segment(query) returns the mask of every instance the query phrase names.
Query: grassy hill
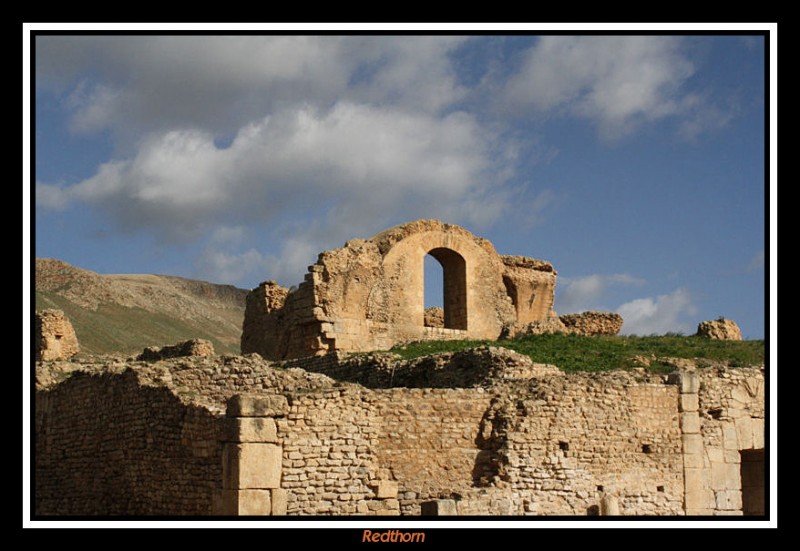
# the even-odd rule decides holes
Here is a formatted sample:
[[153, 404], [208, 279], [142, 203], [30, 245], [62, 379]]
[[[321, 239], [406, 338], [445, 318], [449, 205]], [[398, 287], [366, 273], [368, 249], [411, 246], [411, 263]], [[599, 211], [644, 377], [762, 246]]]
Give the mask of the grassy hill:
[[82, 352], [94, 354], [130, 354], [140, 352], [146, 346], [161, 346], [192, 338], [210, 339], [218, 353], [238, 353], [247, 290], [234, 287], [169, 276], [131, 274], [103, 275], [84, 270], [55, 259], [37, 259], [35, 274], [35, 309], [55, 308], [63, 310], [73, 324]]

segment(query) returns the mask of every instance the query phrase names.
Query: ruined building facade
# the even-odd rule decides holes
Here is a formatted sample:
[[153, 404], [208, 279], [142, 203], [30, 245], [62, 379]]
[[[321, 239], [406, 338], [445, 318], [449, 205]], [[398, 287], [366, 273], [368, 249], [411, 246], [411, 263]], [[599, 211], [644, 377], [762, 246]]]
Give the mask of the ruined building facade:
[[[556, 273], [548, 262], [497, 254], [491, 244], [458, 227], [435, 221], [419, 221], [391, 228], [367, 240], [351, 240], [341, 249], [322, 253], [298, 289], [292, 292], [268, 281], [248, 295], [241, 356], [215, 356], [209, 343], [196, 340], [146, 351], [136, 359], [88, 358], [36, 363], [34, 512], [44, 517], [67, 515], [155, 515], [290, 516], [313, 515], [400, 516], [556, 515], [763, 516], [767, 511], [766, 469], [769, 430], [765, 422], [765, 366], [702, 368], [689, 360], [667, 375], [642, 369], [570, 374], [505, 349], [489, 346], [407, 360], [390, 353], [353, 354], [349, 351], [371, 351], [414, 340], [459, 338], [492, 339], [534, 326], [593, 334], [616, 334], [622, 322], [618, 315], [591, 312], [559, 319], [552, 310]], [[443, 325], [424, 320], [424, 255], [430, 254], [442, 264], [444, 291]]]
[[79, 353], [80, 349], [74, 329], [70, 321], [61, 310], [47, 309], [34, 313], [34, 356], [37, 361], [46, 361], [67, 359]]
[[35, 512], [40, 515], [345, 515], [371, 516], [466, 515], [593, 515], [602, 514], [675, 516], [762, 515], [766, 512], [765, 467], [767, 446], [764, 413], [764, 368], [701, 368], [663, 375], [626, 371], [566, 374], [508, 350], [485, 348], [403, 362], [386, 355], [344, 357], [340, 353], [273, 364], [255, 356], [175, 358], [156, 362], [44, 362], [37, 369], [53, 371], [49, 377], [37, 377], [36, 407]]
[[[276, 360], [318, 355], [334, 351], [365, 351], [387, 349], [399, 343], [424, 340], [463, 339], [495, 339], [514, 328], [555, 318], [553, 308], [556, 273], [550, 263], [530, 258], [498, 254], [491, 243], [458, 226], [431, 220], [421, 220], [393, 227], [367, 239], [352, 239], [343, 248], [321, 253], [297, 289], [291, 292], [272, 281], [263, 283], [248, 295], [241, 345], [243, 354], [256, 352], [266, 358]], [[424, 289], [424, 259], [430, 253], [443, 267], [444, 328], [425, 326]]]

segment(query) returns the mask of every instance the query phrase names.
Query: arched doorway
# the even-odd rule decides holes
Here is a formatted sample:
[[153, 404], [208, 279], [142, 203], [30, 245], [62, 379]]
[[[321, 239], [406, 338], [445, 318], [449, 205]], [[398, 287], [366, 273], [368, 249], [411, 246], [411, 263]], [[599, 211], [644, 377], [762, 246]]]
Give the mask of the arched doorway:
[[442, 307], [444, 311], [444, 327], [451, 329], [468, 330], [466, 266], [466, 261], [461, 255], [451, 249], [443, 248], [435, 248], [427, 252], [442, 266]]

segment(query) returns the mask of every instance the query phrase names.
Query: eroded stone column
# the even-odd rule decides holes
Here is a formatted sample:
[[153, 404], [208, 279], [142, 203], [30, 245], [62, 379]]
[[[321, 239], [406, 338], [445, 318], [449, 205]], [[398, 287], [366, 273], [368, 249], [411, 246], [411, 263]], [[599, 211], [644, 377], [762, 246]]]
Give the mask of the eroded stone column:
[[223, 487], [215, 509], [217, 515], [286, 515], [286, 491], [280, 488], [281, 480], [283, 448], [277, 436], [276, 417], [284, 417], [288, 412], [288, 404], [285, 396], [275, 395], [262, 396], [244, 395], [235, 395], [228, 400], [227, 407], [223, 454]]
[[709, 472], [705, 464], [705, 452], [702, 435], [700, 431], [699, 400], [699, 377], [696, 371], [683, 371], [670, 374], [669, 382], [678, 386], [679, 392], [679, 410], [682, 441], [684, 472], [684, 508], [686, 515], [712, 515], [715, 507], [715, 495], [711, 487]]

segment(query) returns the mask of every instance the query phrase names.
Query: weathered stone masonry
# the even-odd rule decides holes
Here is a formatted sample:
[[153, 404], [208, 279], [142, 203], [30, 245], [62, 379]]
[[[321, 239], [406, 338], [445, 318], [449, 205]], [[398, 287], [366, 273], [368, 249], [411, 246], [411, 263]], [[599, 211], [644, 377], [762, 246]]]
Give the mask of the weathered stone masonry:
[[[764, 508], [763, 371], [757, 368], [716, 369], [677, 372], [669, 377], [623, 372], [565, 375], [526, 362], [505, 351], [479, 350], [471, 355], [476, 372], [489, 374], [492, 382], [463, 368], [468, 356], [446, 356], [437, 365], [438, 379], [430, 379], [418, 365], [394, 367], [406, 372], [404, 385], [441, 380], [454, 388], [381, 388], [387, 379], [375, 378], [371, 389], [293, 367], [280, 369], [256, 357], [221, 357], [110, 364], [44, 363], [39, 368], [53, 371], [36, 395], [36, 512], [43, 515], [184, 514], [266, 515], [399, 515], [439, 514], [478, 515], [581, 515], [617, 512], [624, 515], [761, 514]], [[312, 357], [316, 369], [345, 369], [345, 357], [324, 367]]]
[[[475, 236], [463, 228], [433, 220], [420, 220], [391, 228], [368, 239], [352, 239], [341, 249], [323, 252], [297, 289], [291, 292], [271, 280], [263, 283], [248, 295], [241, 345], [243, 354], [256, 352], [268, 359], [300, 358], [335, 351], [366, 351], [387, 349], [398, 343], [419, 340], [436, 340], [461, 338], [496, 339], [511, 327], [552, 318], [556, 272], [548, 262], [524, 257], [499, 255], [489, 241]], [[424, 258], [429, 253], [443, 266], [444, 327], [426, 327], [424, 310]]]
[[77, 354], [80, 350], [76, 335], [71, 323], [61, 310], [48, 309], [35, 313], [34, 349], [35, 357], [37, 361], [43, 360], [47, 361], [67, 359]]

